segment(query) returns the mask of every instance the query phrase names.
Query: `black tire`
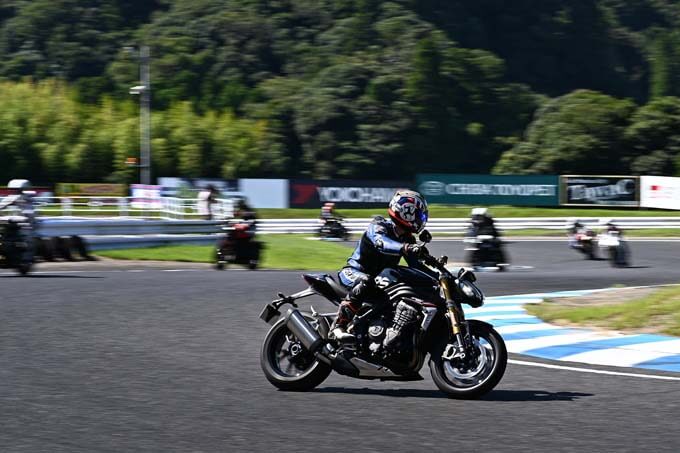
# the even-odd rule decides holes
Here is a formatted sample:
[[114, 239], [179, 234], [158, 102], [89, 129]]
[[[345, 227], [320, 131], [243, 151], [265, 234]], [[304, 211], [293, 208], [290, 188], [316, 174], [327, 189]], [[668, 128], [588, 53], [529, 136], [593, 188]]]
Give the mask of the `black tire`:
[[[459, 399], [476, 399], [489, 392], [499, 383], [503, 376], [507, 365], [507, 351], [502, 337], [489, 325], [482, 323], [470, 321], [469, 325], [473, 338], [479, 339], [483, 338], [489, 345], [493, 353], [492, 361], [488, 370], [478, 382], [470, 382], [470, 384], [459, 385], [451, 380], [447, 374], [447, 369], [455, 369], [451, 362], [442, 358], [446, 343], [442, 342], [436, 347], [431, 355], [429, 364], [431, 375], [437, 387], [449, 397]], [[486, 347], [482, 346], [486, 358], [489, 353]]]
[[258, 265], [258, 264], [257, 260], [252, 260], [248, 263], [248, 267], [250, 270], [254, 270], [257, 269]]
[[31, 263], [22, 263], [18, 265], [17, 269], [20, 274], [20, 275], [25, 276], [29, 273], [32, 266]]
[[304, 363], [309, 363], [309, 367], [293, 367], [299, 374], [290, 374], [290, 371], [282, 370], [276, 358], [280, 356], [279, 352], [283, 342], [287, 341], [284, 337], [289, 336], [296, 340], [285, 324], [285, 320], [281, 319], [273, 326], [268, 333], [262, 345], [260, 361], [262, 369], [268, 381], [280, 390], [289, 391], [309, 391], [321, 384], [329, 375], [332, 370], [330, 366], [313, 358], [303, 346], [301, 354]]
[[217, 262], [215, 266], [216, 270], [220, 270], [220, 271], [225, 269], [225, 264], [222, 262]]

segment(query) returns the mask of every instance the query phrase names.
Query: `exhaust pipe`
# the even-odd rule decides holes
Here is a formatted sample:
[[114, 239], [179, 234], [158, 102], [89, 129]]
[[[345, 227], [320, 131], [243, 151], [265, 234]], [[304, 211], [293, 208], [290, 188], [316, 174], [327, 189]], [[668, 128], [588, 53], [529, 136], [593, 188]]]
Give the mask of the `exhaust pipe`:
[[324, 341], [324, 340], [297, 309], [292, 308], [287, 311], [285, 318], [285, 323], [288, 328], [300, 341], [304, 347], [314, 354], [315, 358], [325, 363], [341, 374], [355, 377], [359, 377], [359, 372], [356, 366], [355, 366], [344, 357], [336, 352], [332, 346]]
[[286, 325], [288, 328], [300, 341], [309, 351], [313, 353], [317, 351], [323, 343], [323, 340], [316, 330], [315, 330], [298, 310], [291, 308], [286, 312]]

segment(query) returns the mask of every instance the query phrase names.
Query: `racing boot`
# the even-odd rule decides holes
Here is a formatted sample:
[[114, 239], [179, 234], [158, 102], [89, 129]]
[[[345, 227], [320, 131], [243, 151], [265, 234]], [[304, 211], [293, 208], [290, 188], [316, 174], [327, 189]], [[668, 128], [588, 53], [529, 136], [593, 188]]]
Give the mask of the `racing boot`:
[[361, 306], [363, 301], [366, 297], [374, 288], [374, 282], [372, 278], [367, 278], [360, 281], [350, 290], [345, 300], [340, 305], [335, 323], [331, 329], [330, 338], [342, 342], [352, 342], [356, 341], [356, 337], [352, 334], [347, 332], [347, 328], [352, 319]]
[[347, 331], [347, 327], [357, 311], [360, 305], [348, 298], [341, 302], [336, 319], [332, 327], [329, 337], [343, 343], [351, 343], [356, 341], [356, 337]]

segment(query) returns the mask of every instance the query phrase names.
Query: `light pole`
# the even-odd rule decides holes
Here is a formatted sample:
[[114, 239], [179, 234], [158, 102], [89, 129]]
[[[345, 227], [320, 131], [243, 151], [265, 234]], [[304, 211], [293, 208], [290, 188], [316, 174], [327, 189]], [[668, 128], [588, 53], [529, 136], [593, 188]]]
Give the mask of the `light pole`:
[[150, 57], [150, 51], [148, 46], [141, 46], [139, 50], [140, 70], [140, 80], [141, 84], [130, 88], [130, 94], [140, 95], [140, 161], [139, 165], [140, 171], [140, 182], [147, 185], [151, 183], [151, 156], [150, 133], [150, 110], [151, 92], [149, 63]]

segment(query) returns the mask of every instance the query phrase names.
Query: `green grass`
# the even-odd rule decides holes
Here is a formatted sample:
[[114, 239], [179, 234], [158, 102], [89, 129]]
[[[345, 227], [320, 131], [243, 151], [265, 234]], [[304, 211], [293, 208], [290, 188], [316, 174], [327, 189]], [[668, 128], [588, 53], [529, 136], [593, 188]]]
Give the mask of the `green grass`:
[[645, 297], [626, 302], [608, 305], [584, 306], [567, 306], [548, 301], [540, 304], [525, 306], [529, 313], [549, 322], [566, 322], [579, 325], [600, 327], [617, 330], [635, 330], [644, 329], [672, 335], [680, 336], [680, 286], [674, 286], [660, 289]]
[[[674, 211], [622, 208], [618, 209], [580, 208], [551, 208], [496, 206], [490, 206], [489, 209], [494, 217], [563, 217], [567, 218], [572, 217], [680, 217], [680, 211]], [[289, 209], [257, 209], [258, 215], [262, 218], [272, 219], [291, 218], [318, 218], [320, 209], [307, 209], [291, 208]], [[454, 206], [434, 204], [430, 206], [430, 218], [465, 218], [469, 217], [472, 206]], [[339, 214], [349, 218], [367, 218], [377, 214], [387, 216], [386, 207], [383, 209], [379, 208], [361, 209], [342, 209], [336, 210]]]
[[[328, 270], [337, 270], [343, 267], [352, 250], [352, 249], [336, 243], [310, 240], [300, 235], [262, 235], [257, 238], [265, 243], [265, 248], [262, 255], [261, 268], [272, 269]], [[146, 248], [99, 251], [95, 253], [100, 256], [124, 260], [150, 260], [213, 263], [213, 246], [198, 246], [178, 245]]]

